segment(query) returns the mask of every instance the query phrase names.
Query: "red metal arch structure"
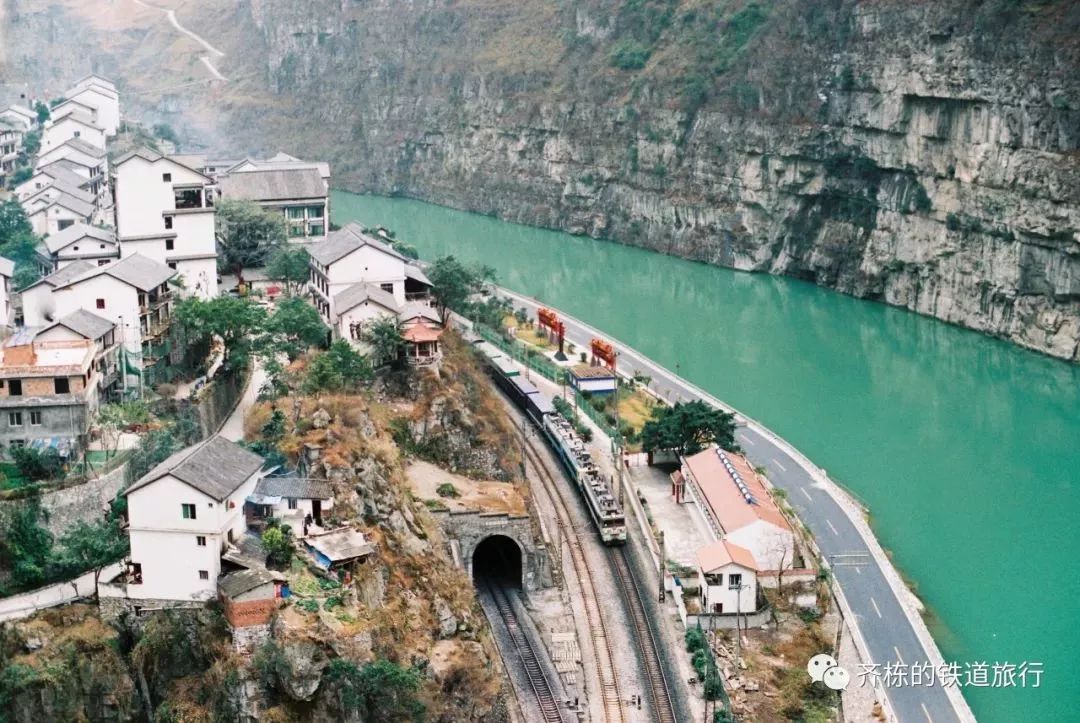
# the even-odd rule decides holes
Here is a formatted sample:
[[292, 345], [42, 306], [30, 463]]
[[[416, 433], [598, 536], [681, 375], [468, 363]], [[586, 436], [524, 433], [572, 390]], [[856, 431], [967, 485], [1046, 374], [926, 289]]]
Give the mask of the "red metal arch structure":
[[557, 357], [560, 361], [566, 359], [564, 351], [565, 329], [565, 324], [559, 318], [556, 312], [547, 308], [538, 308], [538, 323], [541, 327], [549, 330], [551, 334], [557, 337], [559, 347]]
[[602, 339], [596, 338], [591, 339], [591, 351], [593, 359], [593, 363], [596, 364], [596, 360], [600, 360], [609, 368], [614, 372], [616, 369], [616, 352], [612, 344]]

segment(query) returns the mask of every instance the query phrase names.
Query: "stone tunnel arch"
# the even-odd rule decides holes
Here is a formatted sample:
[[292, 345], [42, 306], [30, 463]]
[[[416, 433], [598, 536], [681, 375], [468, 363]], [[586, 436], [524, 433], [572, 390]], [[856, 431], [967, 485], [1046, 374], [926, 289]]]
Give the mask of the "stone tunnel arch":
[[524, 590], [526, 586], [525, 576], [526, 562], [526, 552], [520, 542], [513, 537], [503, 534], [491, 534], [481, 539], [474, 548], [469, 567], [470, 575], [477, 584], [489, 579]]

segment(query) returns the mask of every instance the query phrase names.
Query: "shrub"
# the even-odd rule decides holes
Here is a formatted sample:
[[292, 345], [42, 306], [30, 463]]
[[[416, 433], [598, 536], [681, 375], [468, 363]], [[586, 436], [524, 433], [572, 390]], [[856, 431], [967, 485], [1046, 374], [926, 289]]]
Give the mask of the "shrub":
[[51, 447], [41, 451], [28, 447], [13, 447], [10, 452], [21, 475], [27, 480], [34, 481], [53, 479], [62, 475], [64, 463], [57, 450]]
[[273, 526], [266, 529], [263, 533], [261, 539], [263, 547], [267, 554], [268, 564], [283, 567], [288, 565], [295, 551], [295, 543], [290, 529], [286, 526]]
[[650, 49], [638, 41], [628, 39], [624, 39], [615, 46], [609, 57], [609, 63], [613, 66], [622, 70], [635, 70], [643, 68], [646, 64], [651, 54]]
[[436, 491], [440, 497], [455, 498], [460, 497], [460, 494], [456, 488], [452, 483], [447, 482], [439, 485]]

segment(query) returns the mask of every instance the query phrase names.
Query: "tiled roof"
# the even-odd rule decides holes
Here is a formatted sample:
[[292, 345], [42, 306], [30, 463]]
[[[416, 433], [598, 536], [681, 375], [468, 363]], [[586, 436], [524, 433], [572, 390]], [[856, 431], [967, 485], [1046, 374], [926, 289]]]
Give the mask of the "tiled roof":
[[617, 377], [615, 373], [606, 367], [598, 366], [593, 366], [586, 364], [578, 364], [570, 369], [571, 375], [579, 379], [585, 379], [589, 378], [596, 379], [609, 379]]
[[219, 178], [219, 184], [223, 198], [258, 201], [279, 201], [293, 199], [308, 199], [321, 198], [326, 195], [326, 184], [316, 169], [286, 169], [276, 170], [260, 169], [250, 171], [232, 172]]
[[171, 475], [218, 501], [222, 501], [254, 474], [260, 470], [264, 461], [262, 457], [239, 445], [216, 435], [200, 443], [177, 452], [155, 467], [125, 491], [125, 495], [148, 485], [166, 475]]
[[349, 223], [344, 227], [329, 234], [325, 241], [309, 245], [308, 250], [311, 257], [323, 265], [328, 265], [365, 246], [370, 246], [383, 252], [393, 257], [408, 262], [406, 258], [386, 244], [365, 233], [360, 225], [353, 223]]
[[438, 340], [442, 336], [444, 329], [438, 328], [423, 324], [419, 324], [409, 327], [404, 330], [402, 334], [402, 338], [407, 341], [414, 343], [429, 342]]
[[399, 309], [393, 294], [371, 284], [358, 283], [350, 286], [335, 295], [333, 300], [335, 313], [340, 315], [354, 308], [364, 302], [370, 300], [391, 311], [397, 313]]
[[745, 548], [725, 540], [721, 540], [699, 549], [697, 553], [698, 563], [703, 571], [708, 574], [720, 568], [731, 564], [735, 564], [754, 571], [759, 569], [753, 554]]
[[94, 158], [104, 158], [106, 155], [106, 150], [78, 138], [70, 138], [62, 144], [70, 147]]
[[717, 447], [712, 446], [696, 454], [685, 458], [686, 467], [706, 498], [707, 503], [726, 535], [761, 519], [779, 528], [790, 530], [790, 526], [771, 498], [756, 472], [744, 456], [730, 452], [724, 453], [752, 496], [753, 502], [747, 502], [734, 479], [720, 459]]
[[407, 277], [429, 286], [433, 285], [421, 268], [414, 264], [407, 264], [405, 268], [405, 273]]
[[59, 326], [63, 326], [90, 340], [96, 340], [103, 336], [116, 327], [115, 323], [83, 309], [79, 309], [47, 326], [43, 331]]
[[49, 252], [54, 253], [74, 242], [86, 238], [90, 238], [110, 244], [116, 244], [115, 232], [108, 229], [103, 229], [83, 223], [76, 223], [44, 238], [44, 243]]
[[28, 289], [43, 283], [55, 288], [65, 285], [75, 278], [95, 268], [94, 264], [84, 260], [78, 260], [41, 279], [22, 290]]
[[94, 206], [89, 203], [57, 189], [59, 193], [37, 208], [29, 212], [30, 217], [31, 216], [55, 205], [65, 208], [83, 217], [90, 217], [94, 211]]
[[221, 593], [230, 598], [249, 592], [263, 585], [272, 583], [281, 576], [261, 568], [253, 568], [231, 573], [219, 579], [218, 586]]
[[65, 286], [69, 286], [103, 274], [109, 275], [142, 291], [150, 291], [163, 284], [176, 275], [176, 271], [163, 264], [138, 254], [132, 255], [110, 263], [106, 265], [93, 267], [87, 272], [76, 278], [71, 279]]
[[255, 494], [267, 496], [301, 499], [332, 499], [333, 495], [332, 488], [328, 482], [315, 480], [303, 479], [292, 476], [265, 477], [256, 484]]

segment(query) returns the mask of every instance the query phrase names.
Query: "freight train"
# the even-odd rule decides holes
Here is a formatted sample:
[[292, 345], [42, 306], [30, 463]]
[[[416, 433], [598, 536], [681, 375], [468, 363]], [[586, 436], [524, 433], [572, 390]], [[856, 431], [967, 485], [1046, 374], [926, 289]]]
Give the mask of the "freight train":
[[521, 376], [516, 365], [495, 346], [487, 342], [476, 344], [477, 350], [487, 363], [489, 372], [496, 382], [527, 415], [542, 433], [582, 495], [594, 524], [603, 542], [608, 545], [619, 545], [626, 543], [627, 535], [625, 516], [608, 480], [604, 478], [584, 443], [574, 430], [573, 425], [556, 410], [550, 398]]

